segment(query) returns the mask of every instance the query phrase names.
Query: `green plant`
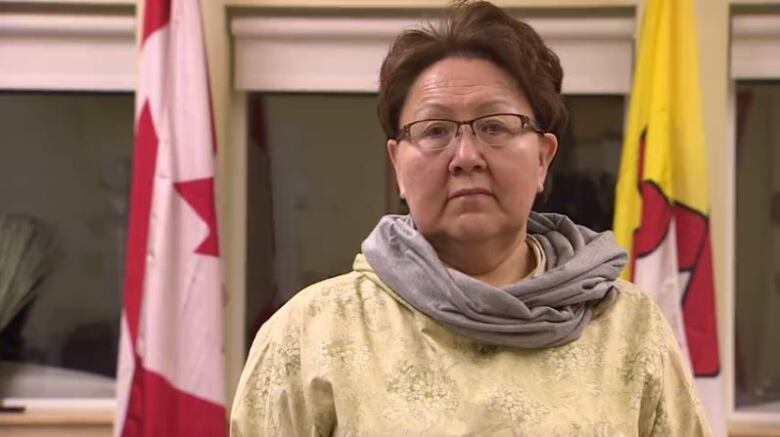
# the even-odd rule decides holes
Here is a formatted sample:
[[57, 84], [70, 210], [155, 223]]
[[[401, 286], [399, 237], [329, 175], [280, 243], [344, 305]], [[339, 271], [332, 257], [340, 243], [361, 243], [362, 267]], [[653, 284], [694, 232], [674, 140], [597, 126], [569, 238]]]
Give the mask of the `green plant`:
[[34, 298], [36, 287], [46, 274], [51, 266], [53, 242], [52, 234], [44, 224], [32, 217], [20, 215], [0, 213], [0, 332], [2, 332], [18, 312], [29, 302]]

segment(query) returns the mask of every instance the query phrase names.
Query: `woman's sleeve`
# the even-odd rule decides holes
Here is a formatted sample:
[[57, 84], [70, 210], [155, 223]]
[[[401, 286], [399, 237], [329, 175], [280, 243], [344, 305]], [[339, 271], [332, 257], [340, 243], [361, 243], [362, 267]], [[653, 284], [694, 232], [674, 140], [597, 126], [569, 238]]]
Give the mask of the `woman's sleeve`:
[[335, 423], [331, 389], [318, 378], [314, 382], [304, 383], [308, 379], [302, 370], [301, 361], [306, 359], [307, 352], [301, 349], [300, 328], [290, 321], [284, 309], [265, 324], [256, 337], [245, 365], [233, 403], [230, 427], [231, 437], [290, 436], [329, 436]]
[[711, 429], [693, 383], [688, 364], [683, 359], [671, 330], [665, 322], [661, 328], [664, 332], [665, 346], [661, 352], [661, 365], [658, 386], [659, 390], [655, 407], [647, 428], [651, 437], [672, 436], [688, 436], [695, 437], [712, 435]]

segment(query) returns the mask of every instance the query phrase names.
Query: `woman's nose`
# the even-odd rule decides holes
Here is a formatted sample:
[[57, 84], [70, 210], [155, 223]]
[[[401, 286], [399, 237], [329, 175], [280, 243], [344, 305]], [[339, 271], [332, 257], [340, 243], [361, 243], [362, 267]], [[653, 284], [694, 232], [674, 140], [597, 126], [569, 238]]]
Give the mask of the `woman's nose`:
[[449, 166], [450, 172], [454, 174], [467, 173], [485, 170], [486, 164], [483, 154], [482, 146], [468, 125], [461, 126], [460, 134], [454, 138], [455, 144], [451, 145], [454, 149], [454, 153]]

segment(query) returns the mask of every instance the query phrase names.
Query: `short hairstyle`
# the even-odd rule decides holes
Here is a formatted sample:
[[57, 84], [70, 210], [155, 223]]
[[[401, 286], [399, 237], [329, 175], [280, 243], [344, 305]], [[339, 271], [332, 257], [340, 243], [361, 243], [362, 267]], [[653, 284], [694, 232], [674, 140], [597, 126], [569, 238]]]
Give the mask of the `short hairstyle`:
[[560, 96], [563, 73], [558, 56], [546, 46], [540, 36], [529, 25], [515, 19], [501, 9], [486, 1], [459, 0], [455, 2], [445, 10], [440, 18], [420, 29], [406, 30], [396, 38], [383, 62], [380, 73], [379, 96], [377, 110], [381, 127], [388, 138], [395, 138], [400, 132], [400, 114], [410, 88], [419, 75], [427, 68], [439, 61], [451, 57], [471, 57], [485, 59], [494, 63], [514, 78], [528, 100], [535, 119], [540, 128], [559, 137], [567, 121], [567, 111]]

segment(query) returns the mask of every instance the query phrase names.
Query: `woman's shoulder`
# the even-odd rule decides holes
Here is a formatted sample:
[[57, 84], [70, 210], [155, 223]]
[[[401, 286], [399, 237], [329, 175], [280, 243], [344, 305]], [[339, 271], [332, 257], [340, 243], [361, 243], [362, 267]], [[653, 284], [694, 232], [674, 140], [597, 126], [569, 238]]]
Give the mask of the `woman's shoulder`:
[[614, 286], [618, 289], [620, 295], [625, 297], [630, 305], [640, 308], [649, 308], [654, 306], [652, 299], [645, 291], [635, 284], [621, 278], [615, 280]]
[[634, 312], [646, 313], [655, 315], [660, 314], [660, 310], [657, 305], [652, 299], [650, 295], [634, 283], [618, 278], [614, 284], [618, 291], [618, 298], [616, 302], [617, 307], [625, 311]]
[[305, 287], [286, 303], [285, 305], [297, 310], [304, 310], [308, 309], [324, 300], [328, 300], [347, 299], [357, 293], [360, 286], [360, 275], [354, 271], [350, 272], [322, 280], [309, 285]]
[[618, 291], [617, 296], [611, 307], [593, 321], [597, 325], [602, 325], [611, 331], [619, 332], [628, 343], [642, 344], [648, 341], [659, 344], [664, 344], [671, 334], [669, 327], [660, 309], [649, 294], [633, 283], [618, 278], [614, 285]]
[[394, 299], [387, 294], [381, 286], [359, 271], [352, 271], [347, 273], [317, 282], [306, 287], [296, 294], [268, 319], [258, 333], [258, 337], [280, 335], [286, 337], [295, 332], [302, 334], [306, 331], [335, 336], [346, 330], [359, 328], [359, 324], [372, 323], [379, 318], [386, 307], [394, 305]]

